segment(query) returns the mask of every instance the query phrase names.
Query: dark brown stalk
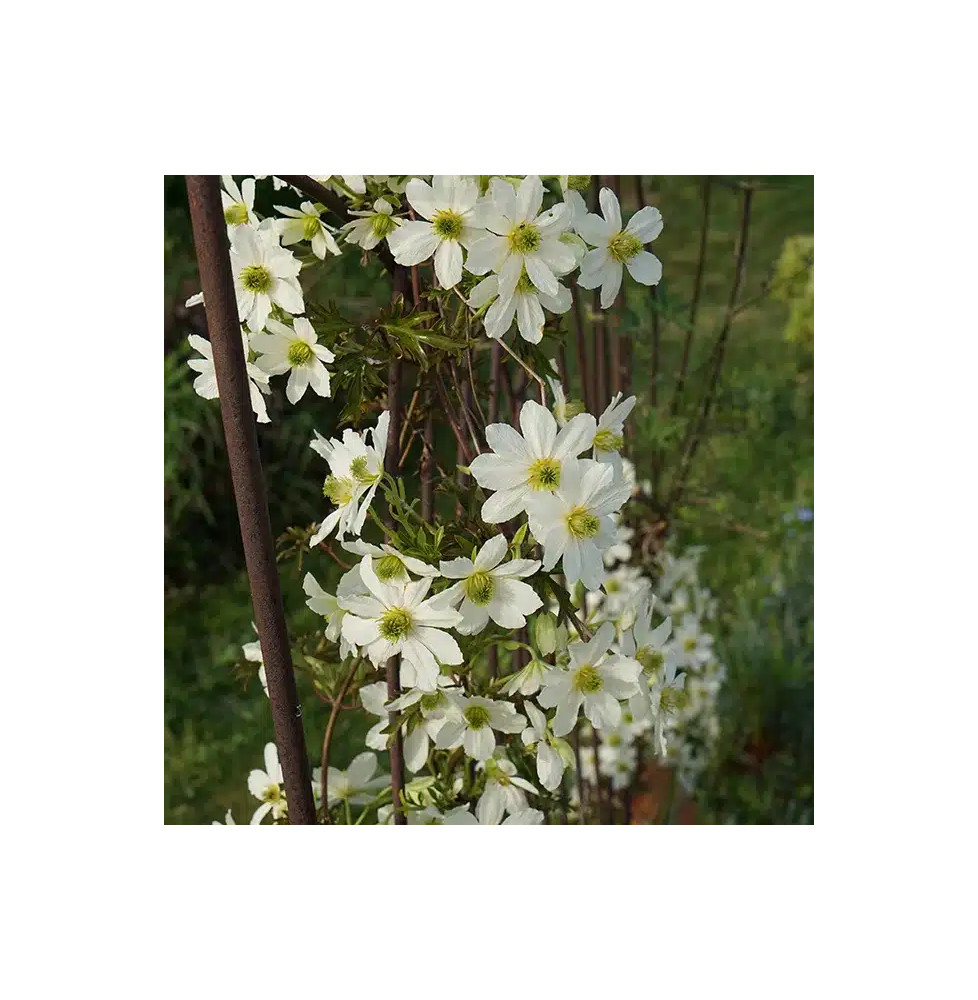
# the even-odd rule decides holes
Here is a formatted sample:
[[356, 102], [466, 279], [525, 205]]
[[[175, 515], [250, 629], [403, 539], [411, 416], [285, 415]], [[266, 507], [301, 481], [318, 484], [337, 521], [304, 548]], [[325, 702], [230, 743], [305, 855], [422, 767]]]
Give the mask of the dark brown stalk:
[[494, 340], [491, 345], [489, 395], [487, 424], [498, 422], [499, 406], [499, 398], [501, 389], [500, 380], [500, 373], [502, 349], [498, 341]]
[[586, 812], [584, 796], [584, 784], [581, 766], [580, 739], [578, 727], [575, 727], [571, 735], [571, 741], [574, 753], [575, 763], [575, 780], [578, 797], [578, 823], [582, 825], [586, 824]]
[[421, 516], [429, 524], [433, 524], [434, 502], [434, 478], [432, 470], [434, 458], [434, 441], [433, 415], [429, 406], [428, 413], [425, 419], [423, 433], [423, 448], [420, 471], [421, 483]]
[[335, 724], [342, 706], [343, 701], [355, 676], [360, 661], [355, 656], [350, 670], [339, 692], [332, 705], [324, 737], [321, 758], [321, 775], [320, 782], [321, 798], [324, 814], [324, 821], [327, 825], [331, 822], [328, 805], [328, 776], [330, 748]]
[[749, 185], [743, 188], [743, 204], [736, 256], [735, 273], [723, 324], [711, 354], [711, 369], [708, 383], [702, 402], [698, 418], [692, 421], [684, 442], [683, 456], [666, 510], [673, 511], [681, 498], [686, 486], [686, 478], [707, 426], [715, 399], [727, 341], [746, 273], [753, 190]]
[[265, 668], [276, 743], [285, 782], [290, 824], [316, 824], [316, 815], [302, 720], [290, 650], [262, 470], [244, 356], [218, 177], [214, 175], [187, 175], [186, 180], [196, 253], [217, 381], [223, 427], [252, 600]]
[[[385, 456], [385, 473], [396, 478], [398, 457], [396, 443], [399, 439], [402, 420], [400, 405], [402, 370], [402, 363], [395, 359], [390, 362], [388, 373], [387, 407], [390, 417], [388, 444]], [[402, 797], [404, 785], [403, 750], [401, 732], [398, 726], [390, 748], [391, 783], [394, 825], [405, 825], [407, 821], [403, 810]], [[386, 675], [388, 698], [392, 700], [400, 696], [399, 670], [400, 658], [396, 656], [387, 660]], [[395, 300], [400, 294], [407, 300], [411, 295], [410, 274], [407, 268], [397, 266], [394, 271], [393, 294]], [[388, 525], [394, 526], [388, 510], [386, 517]]]
[[708, 245], [711, 203], [712, 181], [711, 176], [706, 176], [703, 182], [702, 205], [703, 209], [701, 223], [699, 254], [690, 308], [689, 321], [685, 336], [680, 368], [670, 406], [670, 414], [676, 415], [687, 377], [696, 318], [702, 290], [702, 281]]
[[[593, 402], [590, 398], [588, 375], [588, 365], [586, 337], [583, 322], [581, 299], [583, 292], [576, 284], [572, 288], [573, 314], [575, 337], [577, 349], [580, 387], [580, 399], [588, 412], [593, 412]], [[570, 392], [570, 386], [566, 385], [566, 391]]]

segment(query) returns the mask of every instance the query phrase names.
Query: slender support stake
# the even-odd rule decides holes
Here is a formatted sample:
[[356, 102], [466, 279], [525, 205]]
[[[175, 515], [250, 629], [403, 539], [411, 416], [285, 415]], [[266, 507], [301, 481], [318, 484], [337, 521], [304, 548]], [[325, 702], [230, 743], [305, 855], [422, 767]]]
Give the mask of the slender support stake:
[[217, 380], [224, 433], [255, 616], [265, 667], [276, 742], [285, 781], [289, 822], [295, 824], [316, 824], [316, 816], [302, 720], [291, 657], [254, 420], [229, 255], [218, 176], [188, 175], [186, 179], [194, 239]]

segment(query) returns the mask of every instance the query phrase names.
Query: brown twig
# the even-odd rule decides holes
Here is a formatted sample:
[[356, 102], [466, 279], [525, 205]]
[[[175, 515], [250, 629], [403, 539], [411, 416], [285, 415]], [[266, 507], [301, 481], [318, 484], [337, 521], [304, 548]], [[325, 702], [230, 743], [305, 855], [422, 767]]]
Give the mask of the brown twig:
[[321, 773], [320, 782], [321, 800], [326, 824], [331, 823], [328, 804], [328, 783], [329, 753], [335, 724], [342, 706], [343, 699], [346, 695], [357, 671], [360, 662], [359, 658], [354, 657], [352, 666], [337, 696], [333, 701], [324, 737], [321, 758]]

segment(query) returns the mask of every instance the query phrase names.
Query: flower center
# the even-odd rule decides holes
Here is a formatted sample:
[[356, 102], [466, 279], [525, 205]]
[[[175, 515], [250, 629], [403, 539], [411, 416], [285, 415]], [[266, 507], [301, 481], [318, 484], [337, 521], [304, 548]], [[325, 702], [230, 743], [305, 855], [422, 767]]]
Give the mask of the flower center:
[[623, 436], [615, 433], [608, 429], [602, 429], [597, 432], [594, 439], [594, 446], [597, 451], [616, 452], [620, 451], [623, 446], [624, 442]]
[[568, 175], [568, 185], [569, 189], [582, 192], [589, 189], [591, 181], [590, 175]]
[[608, 246], [609, 252], [615, 260], [622, 263], [636, 256], [642, 249], [642, 242], [633, 234], [624, 229], [611, 239]]
[[379, 579], [386, 582], [407, 575], [403, 562], [395, 555], [387, 554], [376, 563], [376, 573]]
[[350, 467], [350, 471], [357, 482], [365, 485], [369, 485], [373, 483], [378, 479], [378, 475], [369, 471], [367, 456], [358, 456], [352, 460]]
[[561, 409], [561, 415], [563, 420], [568, 421], [574, 417], [587, 411], [586, 410], [584, 403], [580, 401], [567, 399]]
[[248, 219], [248, 212], [245, 204], [234, 204], [225, 210], [224, 215], [226, 224], [231, 225], [238, 225], [246, 223]]
[[525, 255], [537, 252], [541, 243], [542, 237], [537, 227], [529, 223], [523, 222], [512, 229], [508, 235], [508, 240], [511, 251], [518, 254]]
[[520, 294], [536, 294], [536, 289], [524, 268], [521, 273], [516, 286], [516, 292]]
[[641, 647], [636, 653], [635, 657], [643, 667], [643, 671], [647, 674], [654, 674], [661, 668], [664, 662], [664, 657], [662, 653], [649, 647]]
[[495, 587], [493, 579], [486, 571], [477, 571], [467, 578], [464, 585], [464, 591], [469, 600], [475, 604], [481, 606], [489, 604], [493, 598]]
[[370, 220], [373, 234], [381, 239], [385, 237], [395, 228], [395, 223], [389, 214], [379, 213], [372, 216]]
[[420, 700], [422, 711], [432, 711], [438, 708], [442, 701], [443, 697], [442, 692], [431, 693], [423, 694]]
[[338, 507], [344, 506], [352, 500], [354, 485], [351, 479], [330, 475], [325, 481], [323, 487], [323, 495]]
[[573, 537], [580, 539], [593, 538], [600, 531], [600, 520], [587, 507], [579, 506], [572, 509], [566, 517], [566, 522], [568, 530]]
[[606, 741], [609, 746], [613, 747], [617, 747], [621, 745], [622, 741], [620, 735], [616, 734], [612, 734], [608, 736]]
[[536, 460], [529, 467], [528, 483], [533, 490], [552, 491], [559, 488], [561, 480], [561, 463], [556, 459], [548, 457]]
[[691, 637], [684, 640], [683, 647], [686, 652], [691, 652], [695, 650], [697, 646], [697, 640]]
[[302, 340], [297, 339], [290, 344], [287, 355], [288, 360], [291, 366], [295, 367], [307, 364], [314, 356], [312, 349], [309, 344]]
[[573, 688], [583, 694], [594, 694], [601, 690], [603, 686], [603, 679], [595, 667], [591, 665], [585, 665], [577, 670], [574, 675], [572, 681]]
[[395, 607], [387, 610], [379, 620], [378, 626], [381, 636], [390, 642], [396, 642], [404, 638], [412, 629], [413, 621], [409, 612], [405, 608]]
[[276, 803], [282, 800], [282, 796], [280, 788], [278, 784], [274, 784], [267, 786], [262, 795], [262, 801], [267, 802]]
[[472, 705], [465, 709], [463, 714], [470, 728], [474, 730], [480, 730], [489, 724], [490, 716], [488, 710], [484, 707], [480, 705]]
[[660, 696], [660, 708], [666, 711], [673, 711], [679, 708], [685, 700], [683, 691], [669, 687], [661, 689]]
[[440, 210], [435, 215], [432, 221], [432, 226], [436, 234], [442, 239], [457, 241], [461, 235], [464, 224], [462, 216], [451, 210]]
[[241, 269], [240, 280], [247, 291], [254, 293], [265, 293], [271, 287], [272, 277], [269, 271], [263, 265], [249, 265]]

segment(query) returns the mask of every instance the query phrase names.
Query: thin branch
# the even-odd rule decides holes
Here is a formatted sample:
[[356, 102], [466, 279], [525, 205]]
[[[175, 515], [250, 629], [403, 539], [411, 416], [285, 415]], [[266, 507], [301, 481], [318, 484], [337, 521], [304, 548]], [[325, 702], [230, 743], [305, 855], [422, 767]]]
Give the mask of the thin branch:
[[542, 379], [509, 348], [501, 338], [498, 341], [503, 349], [537, 382], [540, 388], [541, 404], [546, 406], [546, 386]]
[[333, 702], [324, 737], [321, 758], [321, 776], [320, 783], [321, 799], [326, 824], [331, 823], [328, 805], [328, 776], [330, 747], [335, 724], [342, 706], [342, 702], [348, 691], [357, 671], [360, 661], [359, 657], [354, 657], [352, 666], [337, 696]]

